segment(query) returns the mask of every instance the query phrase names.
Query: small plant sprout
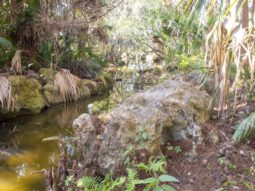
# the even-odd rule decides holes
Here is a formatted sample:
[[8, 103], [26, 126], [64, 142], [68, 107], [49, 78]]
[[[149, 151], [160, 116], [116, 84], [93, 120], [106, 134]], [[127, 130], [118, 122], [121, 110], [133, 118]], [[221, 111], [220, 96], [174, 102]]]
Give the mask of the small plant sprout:
[[152, 174], [152, 176], [143, 180], [140, 180], [139, 182], [140, 184], [144, 184], [146, 185], [144, 191], [148, 191], [153, 190], [158, 191], [156, 190], [167, 191], [175, 191], [175, 189], [171, 186], [166, 183], [170, 183], [173, 182], [177, 183], [180, 181], [179, 180], [172, 176], [164, 173], [166, 173], [165, 167], [166, 163], [166, 162], [164, 158], [163, 158], [159, 160], [152, 160], [151, 158], [147, 164], [141, 163], [138, 164], [137, 167], [139, 170], [143, 170], [148, 173]]
[[167, 149], [169, 151], [173, 151], [178, 154], [179, 153], [183, 152], [182, 151], [182, 150], [181, 146], [173, 146], [170, 144], [168, 144]]
[[146, 130], [143, 126], [139, 126], [137, 132], [136, 130], [137, 135], [138, 135], [134, 141], [134, 143], [136, 143], [140, 144], [141, 147], [144, 148], [146, 143], [148, 140], [148, 135]]
[[221, 166], [223, 166], [225, 163], [225, 159], [227, 158], [223, 157], [219, 157], [221, 158], [218, 158], [218, 161]]

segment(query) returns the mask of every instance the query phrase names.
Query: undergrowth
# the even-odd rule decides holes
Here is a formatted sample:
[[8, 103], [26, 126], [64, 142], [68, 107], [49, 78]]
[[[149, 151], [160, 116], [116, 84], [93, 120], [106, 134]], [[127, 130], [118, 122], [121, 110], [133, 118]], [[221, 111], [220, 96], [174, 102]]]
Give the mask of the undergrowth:
[[[115, 179], [113, 177], [111, 174], [107, 174], [104, 178], [97, 177], [84, 176], [76, 181], [73, 176], [70, 176], [66, 179], [65, 184], [68, 190], [68, 191], [72, 191], [81, 189], [85, 191], [109, 191], [116, 190], [135, 191], [138, 185], [142, 186], [144, 191], [175, 191], [174, 187], [168, 183], [177, 183], [180, 181], [174, 177], [170, 175], [166, 174], [165, 165], [166, 167], [166, 162], [164, 158], [157, 160], [151, 158], [148, 163], [140, 163], [131, 168], [126, 167], [126, 174]], [[140, 172], [149, 176], [144, 179], [140, 179], [139, 176]]]

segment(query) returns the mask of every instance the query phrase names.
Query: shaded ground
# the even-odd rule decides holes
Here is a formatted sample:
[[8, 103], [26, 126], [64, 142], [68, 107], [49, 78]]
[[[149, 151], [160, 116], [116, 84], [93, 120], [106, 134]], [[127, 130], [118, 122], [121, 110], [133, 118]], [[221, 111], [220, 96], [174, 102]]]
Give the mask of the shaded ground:
[[254, 105], [244, 106], [239, 108], [235, 115], [224, 115], [221, 119], [213, 120], [210, 122], [203, 125], [205, 137], [206, 137], [205, 144], [201, 146], [197, 151], [197, 155], [195, 158], [191, 158], [185, 151], [189, 150], [189, 143], [178, 142], [173, 144], [173, 146], [180, 146], [182, 151], [178, 153], [175, 151], [167, 149], [167, 144], [163, 149], [165, 155], [168, 159], [168, 173], [178, 178], [182, 182], [175, 187], [181, 191], [236, 191], [234, 190], [242, 191], [255, 190], [255, 141], [246, 141], [236, 144], [231, 143], [231, 138], [233, 134], [235, 124], [240, 120], [247, 116], [252, 111], [254, 111]]

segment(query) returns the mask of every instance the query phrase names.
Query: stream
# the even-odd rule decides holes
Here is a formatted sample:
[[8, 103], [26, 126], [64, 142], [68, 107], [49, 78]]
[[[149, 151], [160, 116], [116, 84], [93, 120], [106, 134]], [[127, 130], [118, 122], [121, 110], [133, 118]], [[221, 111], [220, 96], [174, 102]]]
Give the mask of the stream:
[[[0, 159], [0, 190], [7, 191], [40, 191], [45, 190], [44, 187], [43, 174], [41, 171], [48, 168], [58, 161], [58, 157], [59, 151], [57, 141], [52, 141], [44, 140], [45, 138], [50, 137], [60, 136], [64, 139], [72, 138], [72, 130], [71, 125], [73, 120], [83, 113], [88, 111], [88, 105], [94, 101], [98, 100], [100, 98], [95, 98], [84, 101], [65, 105], [58, 105], [44, 111], [38, 115], [30, 116], [24, 116], [16, 118], [0, 123], [1, 126], [0, 131], [0, 142], [1, 146]], [[75, 149], [70, 143], [68, 149], [67, 149], [70, 155], [74, 154]]]
[[[58, 162], [59, 154], [59, 148], [58, 141], [54, 140], [55, 137], [60, 137], [67, 141], [73, 137], [72, 130], [72, 121], [84, 112], [93, 113], [100, 113], [103, 111], [107, 111], [116, 104], [120, 103], [128, 96], [134, 93], [134, 83], [138, 76], [131, 74], [124, 77], [127, 79], [120, 82], [116, 82], [113, 88], [109, 94], [99, 97], [92, 98], [82, 101], [74, 103], [58, 105], [45, 110], [39, 114], [35, 115], [23, 116], [17, 117], [0, 123], [0, 191], [41, 191], [45, 190], [44, 183], [44, 176], [42, 171], [52, 166]], [[67, 153], [69, 157], [77, 155], [77, 148], [71, 143], [67, 145]]]

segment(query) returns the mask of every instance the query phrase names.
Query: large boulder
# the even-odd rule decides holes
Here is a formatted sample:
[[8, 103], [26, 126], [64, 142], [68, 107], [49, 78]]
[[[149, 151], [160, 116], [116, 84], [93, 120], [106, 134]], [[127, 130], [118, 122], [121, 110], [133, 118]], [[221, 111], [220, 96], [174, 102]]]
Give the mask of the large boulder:
[[56, 86], [54, 86], [53, 81], [50, 81], [46, 83], [43, 87], [43, 94], [46, 101], [47, 101], [48, 105], [54, 105], [59, 103], [63, 103], [64, 101], [63, 97], [60, 95]]
[[54, 79], [55, 72], [54, 71], [52, 68], [41, 68], [39, 71], [39, 75], [43, 84], [50, 82], [52, 82]]
[[200, 144], [203, 142], [202, 131], [199, 124], [209, 120], [208, 105], [210, 101], [210, 96], [206, 93], [198, 90], [187, 83], [168, 80], [163, 83], [143, 92], [135, 94], [127, 99], [125, 102], [113, 109], [107, 114], [99, 115], [98, 118], [101, 122], [103, 131], [100, 136], [100, 147], [98, 148], [98, 122], [91, 115], [83, 114], [73, 122], [73, 127], [75, 132], [79, 139], [78, 143], [82, 149], [84, 160], [89, 162], [96, 148], [98, 149], [98, 163], [101, 173], [104, 174], [115, 169], [124, 162], [125, 158], [124, 153], [130, 148], [141, 149], [145, 149], [152, 155], [161, 155], [161, 144], [167, 141], [182, 139], [189, 140], [192, 145], [193, 143]]
[[35, 114], [40, 112], [46, 105], [41, 93], [42, 89], [41, 85], [38, 80], [32, 78], [28, 78], [24, 76], [9, 76], [8, 79], [10, 81], [12, 89], [12, 96], [14, 100], [14, 111], [15, 113], [20, 112], [22, 112], [30, 114]]
[[57, 89], [54, 85], [54, 79], [55, 73], [53, 69], [51, 68], [41, 68], [39, 72], [40, 78], [43, 85], [42, 90], [43, 96], [45, 99], [48, 105], [53, 105], [64, 102], [64, 100], [59, 94]]

